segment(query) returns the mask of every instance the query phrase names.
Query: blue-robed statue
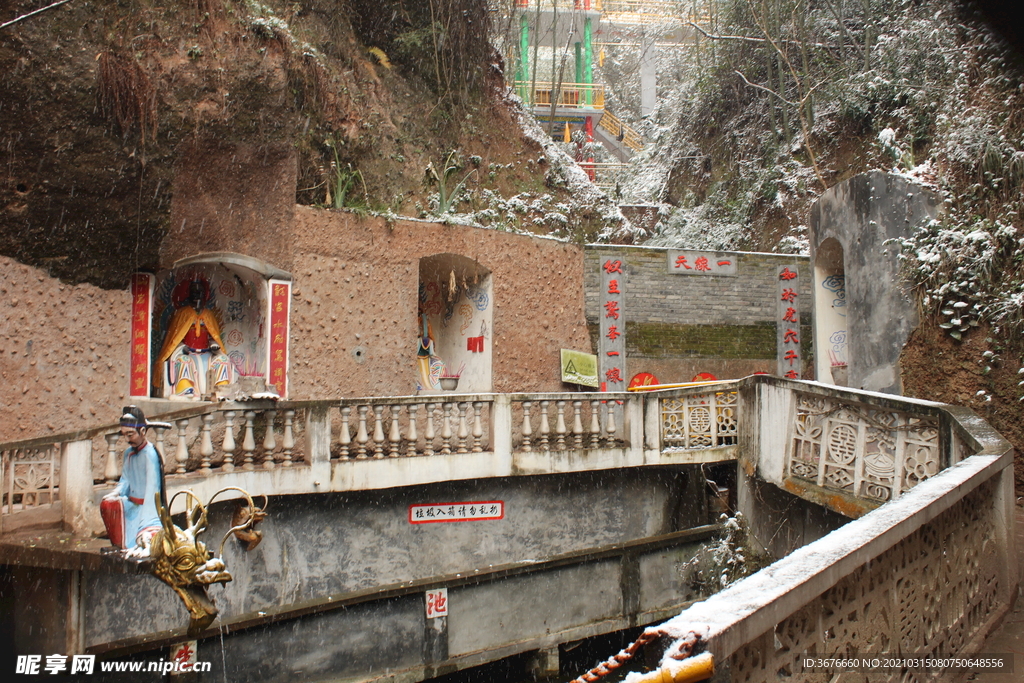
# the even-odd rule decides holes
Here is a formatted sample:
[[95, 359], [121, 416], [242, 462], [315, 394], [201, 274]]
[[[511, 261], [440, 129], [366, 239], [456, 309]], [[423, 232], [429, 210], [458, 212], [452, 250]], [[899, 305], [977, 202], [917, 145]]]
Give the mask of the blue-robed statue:
[[148, 424], [142, 410], [135, 406], [126, 406], [120, 419], [120, 432], [130, 446], [124, 452], [121, 478], [114, 490], [102, 499], [100, 507], [101, 515], [112, 545], [120, 549], [129, 551], [146, 548], [149, 540], [162, 526], [156, 503], [156, 495], [166, 506], [163, 465], [159, 454], [153, 445], [147, 441]]

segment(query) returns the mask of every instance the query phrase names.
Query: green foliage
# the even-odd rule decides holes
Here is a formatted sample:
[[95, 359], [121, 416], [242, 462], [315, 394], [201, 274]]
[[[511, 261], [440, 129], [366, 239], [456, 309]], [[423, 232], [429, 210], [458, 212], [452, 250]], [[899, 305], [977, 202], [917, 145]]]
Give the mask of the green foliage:
[[[326, 204], [336, 209], [345, 208], [365, 208], [367, 204], [367, 196], [365, 184], [361, 172], [355, 169], [348, 163], [342, 166], [338, 156], [337, 147], [333, 141], [327, 141], [332, 150], [334, 158], [329, 167], [327, 182]], [[362, 195], [354, 194], [357, 180], [362, 186]]]
[[453, 185], [453, 176], [462, 169], [457, 153], [453, 151], [448, 154], [443, 163], [440, 175], [433, 163], [429, 163], [426, 170], [426, 183], [436, 186], [437, 192], [435, 215], [439, 216], [449, 214], [460, 200], [462, 194], [465, 189], [465, 185], [470, 176], [476, 173], [476, 169], [470, 170], [462, 179]]
[[1017, 340], [1024, 329], [1024, 241], [1013, 226], [1000, 222], [968, 217], [954, 211], [941, 221], [936, 220], [917, 228], [911, 236], [899, 241], [905, 277], [920, 292], [922, 304], [939, 318], [939, 326], [959, 341], [968, 331], [985, 321], [1006, 332], [1009, 339]]

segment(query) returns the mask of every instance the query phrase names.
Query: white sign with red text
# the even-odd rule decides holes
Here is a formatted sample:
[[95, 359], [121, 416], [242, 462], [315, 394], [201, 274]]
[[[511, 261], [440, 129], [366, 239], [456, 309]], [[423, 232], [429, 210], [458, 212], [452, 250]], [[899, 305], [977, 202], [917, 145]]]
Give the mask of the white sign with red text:
[[426, 599], [426, 615], [427, 619], [448, 616], [448, 596], [446, 587], [434, 590], [426, 591], [425, 597]]
[[414, 504], [409, 506], [408, 519], [411, 524], [492, 520], [504, 519], [504, 501], [474, 501], [466, 502], [431, 504]]

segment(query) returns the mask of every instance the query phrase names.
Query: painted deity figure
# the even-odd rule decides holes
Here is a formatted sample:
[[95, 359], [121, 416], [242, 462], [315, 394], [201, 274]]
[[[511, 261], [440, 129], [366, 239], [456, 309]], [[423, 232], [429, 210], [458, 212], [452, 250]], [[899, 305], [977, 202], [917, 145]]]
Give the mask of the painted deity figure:
[[419, 340], [417, 359], [419, 390], [439, 389], [440, 385], [440, 377], [446, 367], [440, 357], [435, 354], [432, 331], [426, 313], [421, 314], [422, 329], [423, 333]]
[[148, 424], [142, 410], [135, 406], [126, 406], [120, 419], [120, 433], [127, 441], [129, 446], [124, 452], [121, 478], [115, 488], [101, 500], [100, 513], [112, 544], [117, 549], [138, 552], [147, 547], [152, 536], [162, 528], [157, 503], [164, 500], [164, 478], [162, 461], [154, 446], [147, 441]]
[[204, 306], [206, 298], [204, 283], [194, 279], [190, 284], [187, 302], [174, 313], [158, 358], [157, 367], [165, 367], [165, 395], [171, 398], [198, 400], [233, 381], [233, 367], [228, 357], [224, 352], [225, 346], [221, 338], [220, 327], [213, 310]]

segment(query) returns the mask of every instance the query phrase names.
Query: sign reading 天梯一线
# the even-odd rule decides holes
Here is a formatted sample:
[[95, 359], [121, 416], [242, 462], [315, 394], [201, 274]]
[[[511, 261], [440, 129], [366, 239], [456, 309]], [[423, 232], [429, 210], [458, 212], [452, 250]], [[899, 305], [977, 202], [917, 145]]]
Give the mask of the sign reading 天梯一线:
[[667, 250], [668, 270], [671, 273], [687, 275], [713, 275], [734, 277], [738, 275], [736, 259], [736, 254], [723, 252], [682, 251], [677, 250]]
[[599, 384], [598, 371], [598, 361], [596, 355], [567, 349], [560, 349], [561, 377], [562, 382], [597, 388]]

